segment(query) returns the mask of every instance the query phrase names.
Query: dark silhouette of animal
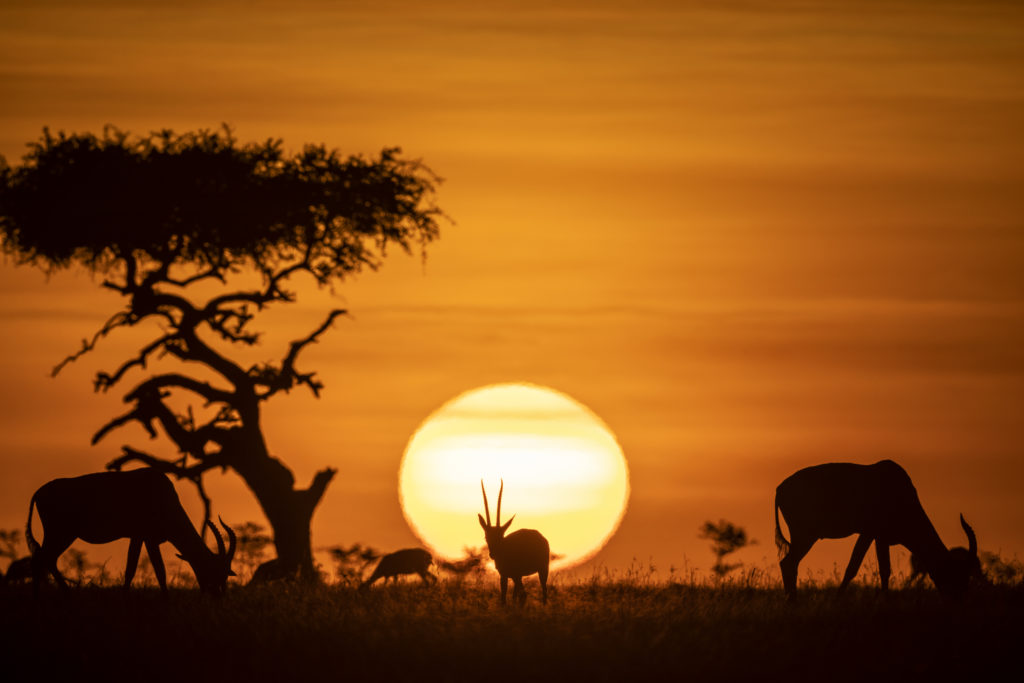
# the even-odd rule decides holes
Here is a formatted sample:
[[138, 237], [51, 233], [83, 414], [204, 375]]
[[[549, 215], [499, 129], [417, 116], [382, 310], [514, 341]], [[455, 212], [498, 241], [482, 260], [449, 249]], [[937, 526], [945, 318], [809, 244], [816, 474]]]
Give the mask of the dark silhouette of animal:
[[411, 548], [396, 551], [385, 555], [381, 558], [372, 574], [360, 584], [360, 588], [367, 588], [380, 579], [396, 581], [399, 575], [418, 574], [425, 584], [438, 581], [428, 570], [433, 562], [433, 558], [429, 552], [420, 548]]
[[[856, 574], [870, 543], [875, 542], [882, 591], [887, 589], [891, 570], [888, 546], [902, 544], [921, 559], [922, 565], [941, 593], [959, 598], [965, 593], [977, 558], [977, 542], [973, 531], [961, 515], [960, 520], [969, 541], [970, 549], [963, 553], [947, 550], [923, 508], [910, 478], [901, 466], [888, 459], [870, 465], [831, 463], [801, 469], [786, 479], [777, 487], [775, 501], [776, 541], [781, 557], [780, 565], [785, 591], [791, 599], [795, 597], [799, 562], [819, 539], [859, 535], [839, 590], [844, 590]], [[788, 526], [791, 538], [787, 541], [781, 531], [779, 520], [780, 511]]]
[[26, 556], [12, 561], [8, 567], [4, 580], [8, 583], [19, 583], [24, 582], [30, 579], [32, 575], [32, 561], [31, 556]]
[[278, 558], [274, 558], [259, 565], [247, 585], [258, 585], [267, 584], [279, 581], [289, 580], [297, 578], [298, 571], [294, 568], [290, 569]]
[[547, 539], [537, 531], [532, 529], [522, 529], [505, 536], [507, 530], [514, 519], [514, 514], [503, 526], [500, 521], [500, 515], [503, 486], [502, 479], [497, 505], [495, 525], [491, 525], [488, 500], [482, 479], [481, 486], [487, 519], [478, 514], [479, 522], [484, 531], [489, 553], [499, 574], [502, 604], [506, 603], [508, 580], [512, 580], [514, 584], [513, 598], [520, 606], [526, 602], [526, 592], [522, 582], [523, 577], [537, 573], [540, 581], [544, 603], [546, 604], [547, 594], [546, 584], [549, 571], [550, 549]]
[[[56, 479], [45, 484], [36, 491], [31, 500], [25, 537], [32, 555], [32, 573], [35, 593], [48, 572], [61, 586], [67, 588], [67, 582], [56, 567], [57, 558], [77, 539], [96, 544], [107, 543], [122, 538], [130, 539], [124, 582], [125, 589], [130, 587], [144, 543], [162, 592], [167, 595], [165, 569], [159, 549], [160, 543], [169, 542], [177, 548], [180, 557], [191, 565], [202, 591], [213, 594], [224, 593], [228, 576], [235, 575], [230, 566], [238, 541], [231, 528], [220, 521], [229, 538], [229, 547], [225, 549], [224, 540], [214, 524], [207, 522], [217, 542], [218, 552], [211, 551], [193, 527], [170, 480], [163, 474], [149, 467], [136, 470], [95, 473], [72, 478]], [[32, 510], [36, 509], [45, 532], [41, 546], [32, 535]]]
[[[966, 548], [958, 546], [949, 549], [949, 555], [960, 558], [955, 561], [962, 563], [970, 568], [970, 578], [982, 583], [987, 583], [987, 579], [981, 565], [976, 549]], [[911, 554], [910, 559], [910, 565], [911, 573], [906, 582], [906, 587], [922, 582], [927, 572], [925, 562], [919, 555]]]

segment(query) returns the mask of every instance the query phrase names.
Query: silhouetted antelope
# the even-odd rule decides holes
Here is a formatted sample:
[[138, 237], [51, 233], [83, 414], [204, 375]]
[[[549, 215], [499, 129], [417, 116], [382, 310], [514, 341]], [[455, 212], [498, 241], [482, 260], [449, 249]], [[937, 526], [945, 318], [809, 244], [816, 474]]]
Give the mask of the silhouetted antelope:
[[260, 585], [267, 584], [279, 581], [295, 579], [298, 571], [297, 568], [290, 569], [278, 558], [274, 558], [261, 564], [257, 567], [247, 585]]
[[396, 582], [399, 575], [418, 574], [425, 584], [438, 581], [428, 570], [433, 562], [431, 554], [426, 550], [419, 548], [411, 548], [399, 550], [383, 556], [380, 560], [371, 576], [360, 584], [361, 589], [367, 588], [379, 579], [383, 578], [386, 583], [389, 578]]
[[[972, 548], [954, 547], [949, 549], [950, 555], [956, 557], [955, 561], [969, 567], [970, 571], [970, 578], [986, 584], [987, 580], [982, 569], [975, 542]], [[922, 557], [911, 553], [910, 560], [911, 573], [906, 582], [905, 586], [910, 586], [922, 580], [927, 573], [926, 563]], [[974, 540], [973, 530], [967, 534], [973, 542]]]
[[[875, 542], [882, 590], [887, 590], [890, 573], [889, 545], [902, 544], [922, 560], [923, 566], [939, 590], [947, 595], [960, 596], [966, 591], [973, 563], [977, 563], [977, 542], [973, 531], [961, 515], [960, 520], [969, 540], [970, 550], [960, 553], [947, 550], [921, 505], [916, 490], [904, 469], [890, 459], [870, 465], [831, 463], [805, 468], [788, 477], [777, 487], [775, 500], [776, 542], [782, 557], [780, 564], [785, 590], [791, 599], [795, 596], [798, 564], [817, 540], [828, 538], [839, 538], [859, 534], [840, 588], [844, 589], [855, 576], [871, 541]], [[784, 516], [790, 531], [791, 541], [786, 541], [779, 524], [779, 511]]]
[[31, 556], [26, 556], [12, 561], [8, 567], [4, 580], [8, 583], [20, 583], [26, 581], [31, 578], [32, 574], [31, 566]]
[[[137, 470], [95, 473], [73, 478], [56, 479], [45, 484], [36, 491], [30, 502], [26, 539], [31, 551], [34, 589], [37, 594], [43, 578], [49, 572], [61, 586], [66, 587], [67, 582], [57, 569], [56, 560], [78, 538], [93, 544], [107, 543], [122, 538], [130, 539], [124, 582], [125, 588], [130, 587], [144, 543], [162, 592], [167, 593], [165, 570], [159, 548], [161, 543], [170, 542], [177, 548], [180, 557], [191, 565], [202, 591], [219, 595], [225, 590], [228, 576], [234, 575], [230, 567], [236, 547], [236, 536], [230, 527], [220, 521], [229, 538], [229, 547], [225, 549], [224, 540], [214, 524], [207, 522], [214, 535], [218, 548], [216, 554], [208, 548], [194, 528], [181, 504], [173, 485], [165, 475], [153, 469], [145, 468]], [[33, 506], [37, 511], [45, 533], [42, 545], [38, 544], [32, 533], [32, 516]]]
[[479, 522], [484, 531], [489, 553], [499, 574], [501, 590], [501, 601], [504, 605], [506, 600], [508, 580], [512, 579], [514, 586], [513, 598], [521, 605], [526, 602], [526, 593], [522, 581], [523, 577], [537, 573], [540, 581], [544, 603], [546, 604], [546, 586], [549, 569], [550, 551], [548, 540], [537, 531], [532, 529], [522, 529], [505, 536], [507, 530], [514, 519], [515, 514], [503, 526], [500, 521], [501, 502], [503, 493], [503, 479], [499, 493], [496, 514], [496, 523], [492, 527], [490, 523], [489, 505], [482, 479], [481, 486], [487, 519], [478, 514]]

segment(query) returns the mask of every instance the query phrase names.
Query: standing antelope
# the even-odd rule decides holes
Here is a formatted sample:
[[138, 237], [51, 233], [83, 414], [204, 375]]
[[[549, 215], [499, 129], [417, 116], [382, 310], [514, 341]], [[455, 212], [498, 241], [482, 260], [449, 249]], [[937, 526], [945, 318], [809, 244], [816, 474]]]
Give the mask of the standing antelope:
[[514, 519], [515, 514], [503, 526], [500, 521], [500, 514], [503, 489], [503, 479], [499, 492], [495, 526], [490, 525], [489, 505], [482, 479], [481, 486], [487, 519], [478, 514], [479, 522], [484, 531], [489, 553], [499, 574], [501, 590], [501, 602], [505, 605], [509, 578], [514, 582], [513, 599], [521, 605], [526, 602], [526, 593], [522, 581], [523, 577], [537, 573], [542, 587], [543, 601], [546, 605], [546, 586], [549, 569], [550, 551], [548, 540], [537, 531], [532, 529], [520, 529], [506, 537], [505, 533]]
[[386, 583], [389, 578], [396, 582], [399, 575], [412, 574], [419, 574], [424, 584], [437, 581], [436, 577], [429, 572], [429, 568], [433, 562], [433, 558], [429, 552], [420, 548], [409, 548], [400, 550], [384, 555], [380, 560], [371, 576], [360, 584], [361, 589], [367, 588], [379, 579], [383, 578]]
[[[831, 463], [801, 469], [786, 479], [777, 487], [775, 501], [776, 543], [782, 556], [780, 564], [785, 590], [791, 599], [795, 596], [798, 564], [817, 540], [859, 534], [840, 588], [844, 589], [855, 576], [870, 544], [875, 543], [882, 590], [887, 590], [890, 573], [889, 545], [901, 544], [917, 555], [938, 589], [945, 594], [958, 597], [966, 592], [973, 566], [977, 563], [977, 542], [973, 531], [961, 515], [960, 520], [971, 546], [966, 552], [949, 551], [943, 543], [920, 503], [916, 490], [904, 469], [889, 459], [870, 465]], [[779, 524], [780, 511], [789, 526], [791, 541], [785, 540]]]
[[[229, 526], [220, 521], [229, 538], [229, 547], [225, 549], [223, 538], [213, 523], [207, 522], [217, 542], [218, 552], [210, 551], [194, 528], [181, 504], [173, 485], [165, 475], [153, 469], [145, 468], [137, 470], [105, 472], [52, 480], [38, 489], [31, 499], [25, 538], [32, 554], [33, 583], [36, 594], [48, 571], [63, 588], [68, 585], [55, 564], [59, 556], [78, 538], [93, 544], [107, 543], [122, 538], [130, 538], [124, 582], [125, 589], [130, 587], [144, 543], [162, 592], [167, 595], [165, 569], [159, 549], [161, 543], [170, 542], [177, 548], [180, 557], [191, 565], [202, 591], [220, 595], [226, 588], [227, 578], [235, 573], [229, 568], [236, 548], [236, 535]], [[41, 546], [32, 535], [33, 506], [37, 511], [45, 533]]]

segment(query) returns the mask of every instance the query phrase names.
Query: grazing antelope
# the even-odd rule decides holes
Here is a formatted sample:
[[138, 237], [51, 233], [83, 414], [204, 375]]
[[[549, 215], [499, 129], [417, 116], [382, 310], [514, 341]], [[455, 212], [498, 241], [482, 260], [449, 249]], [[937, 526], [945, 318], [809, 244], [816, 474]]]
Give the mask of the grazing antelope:
[[361, 589], [367, 588], [379, 579], [383, 578], [386, 583], [389, 578], [396, 582], [399, 575], [418, 574], [421, 578], [424, 584], [438, 581], [428, 570], [433, 562], [431, 554], [426, 550], [419, 548], [411, 548], [396, 551], [382, 557], [370, 577], [359, 585]]
[[26, 581], [31, 578], [32, 574], [31, 565], [31, 556], [26, 556], [12, 561], [8, 567], [6, 575], [3, 580], [9, 583], [20, 583]]
[[[970, 568], [970, 578], [986, 584], [987, 580], [982, 569], [980, 560], [976, 551], [976, 547], [968, 548], [958, 546], [949, 549], [950, 555], [957, 558], [958, 562]], [[925, 559], [913, 553], [910, 557], [910, 565], [911, 573], [906, 582], [905, 586], [911, 586], [922, 581], [927, 572]], [[973, 542], [973, 531], [969, 535]]]
[[[916, 490], [904, 469], [890, 459], [870, 465], [831, 463], [805, 468], [788, 477], [777, 487], [775, 501], [776, 543], [782, 556], [780, 564], [785, 590], [790, 599], [795, 597], [798, 564], [817, 540], [828, 538], [839, 538], [859, 534], [840, 588], [844, 589], [855, 576], [870, 544], [875, 543], [882, 590], [887, 590], [890, 573], [889, 545], [901, 544], [917, 555], [938, 589], [945, 594], [957, 597], [964, 595], [977, 558], [977, 542], [973, 531], [961, 515], [960, 520], [969, 541], [970, 548], [964, 552], [951, 551], [946, 548], [921, 505]], [[779, 522], [780, 511], [789, 526], [791, 538], [788, 542], [782, 534]]]
[[[125, 589], [130, 587], [144, 543], [162, 592], [167, 595], [165, 569], [159, 549], [161, 543], [170, 542], [177, 548], [180, 557], [191, 565], [202, 591], [214, 594], [224, 593], [228, 576], [235, 575], [230, 567], [237, 541], [232, 529], [220, 521], [229, 538], [228, 549], [215, 525], [207, 521], [219, 548], [216, 553], [209, 549], [194, 528], [181, 504], [173, 485], [165, 475], [153, 469], [144, 468], [139, 470], [105, 472], [52, 480], [38, 489], [31, 499], [25, 538], [32, 553], [32, 572], [35, 594], [48, 571], [63, 588], [68, 585], [56, 566], [57, 558], [78, 538], [93, 544], [107, 543], [122, 538], [130, 539], [124, 582]], [[32, 508], [37, 510], [45, 533], [41, 546], [32, 535]]]
[[271, 560], [264, 562], [257, 567], [247, 585], [261, 585], [283, 580], [296, 579], [297, 569], [288, 569], [278, 557]]
[[500, 513], [503, 490], [503, 479], [499, 492], [495, 526], [490, 525], [489, 505], [482, 479], [481, 486], [487, 519], [478, 514], [479, 522], [484, 531], [489, 553], [499, 574], [501, 590], [501, 602], [505, 605], [509, 578], [514, 582], [513, 599], [521, 605], [526, 602], [526, 593], [522, 581], [523, 577], [537, 573], [540, 581], [544, 603], [546, 604], [546, 586], [549, 569], [550, 551], [548, 540], [537, 531], [532, 529], [521, 529], [507, 536], [504, 535], [514, 519], [515, 514], [503, 526], [500, 521]]

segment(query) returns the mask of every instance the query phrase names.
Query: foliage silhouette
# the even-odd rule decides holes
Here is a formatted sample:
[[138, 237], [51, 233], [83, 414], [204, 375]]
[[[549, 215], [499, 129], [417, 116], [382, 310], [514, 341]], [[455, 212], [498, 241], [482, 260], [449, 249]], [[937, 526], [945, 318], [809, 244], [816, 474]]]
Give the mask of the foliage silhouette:
[[6, 558], [12, 562], [16, 560], [19, 554], [18, 549], [22, 542], [22, 537], [21, 530], [17, 529], [0, 529], [0, 557]]
[[989, 551], [981, 551], [980, 559], [986, 579], [994, 584], [1011, 586], [1024, 584], [1024, 563], [1017, 559], [1005, 559], [1000, 554]]
[[381, 557], [381, 553], [377, 549], [358, 543], [347, 547], [338, 545], [327, 548], [331, 558], [335, 565], [335, 577], [340, 584], [351, 586], [358, 586], [361, 582], [364, 569], [371, 563]]
[[236, 572], [242, 581], [246, 582], [252, 579], [258, 567], [263, 564], [266, 550], [274, 541], [265, 531], [265, 527], [257, 522], [249, 521], [237, 526], [235, 530], [237, 537], [237, 548], [235, 560]]
[[749, 545], [756, 544], [756, 540], [749, 538], [745, 529], [721, 518], [717, 524], [706, 520], [699, 532], [698, 537], [712, 541], [711, 549], [716, 558], [712, 570], [717, 577], [724, 577], [731, 571], [741, 566], [743, 563], [727, 564], [723, 559], [730, 554]]
[[[297, 488], [293, 472], [272, 453], [260, 429], [262, 403], [302, 385], [318, 397], [323, 386], [314, 373], [298, 369], [300, 352], [319, 339], [345, 310], [330, 310], [316, 328], [292, 342], [277, 361], [244, 365], [221, 350], [254, 346], [261, 337], [250, 325], [269, 305], [295, 303], [293, 287], [301, 277], [332, 289], [354, 273], [380, 266], [389, 248], [422, 249], [438, 236], [438, 220], [444, 216], [431, 202], [438, 178], [420, 162], [402, 159], [398, 149], [384, 149], [377, 158], [347, 157], [322, 145], [308, 145], [296, 154], [285, 154], [280, 140], [240, 144], [228, 129], [177, 134], [168, 130], [136, 138], [109, 126], [101, 135], [44, 132], [16, 169], [0, 162], [0, 238], [5, 254], [48, 272], [76, 265], [103, 277], [102, 286], [121, 295], [126, 303], [80, 349], [55, 367], [53, 373], [95, 348], [100, 340], [118, 330], [150, 322], [151, 340], [114, 370], [95, 375], [95, 391], [109, 391], [134, 370], [143, 371], [152, 359], [166, 357], [182, 362], [183, 372], [164, 372], [141, 381], [124, 395], [131, 409], [102, 426], [93, 437], [94, 444], [118, 427], [137, 421], [154, 439], [160, 427], [182, 455], [168, 460], [128, 446], [107, 468], [138, 462], [196, 483], [210, 510], [202, 485], [203, 474], [213, 468], [231, 469], [243, 479], [267, 515], [281, 566], [311, 580], [317, 576], [311, 550], [309, 522], [336, 470], [321, 469], [306, 488]], [[208, 299], [211, 284], [220, 292]]]
[[485, 547], [475, 548], [463, 547], [463, 557], [457, 560], [451, 560], [437, 559], [436, 563], [439, 569], [446, 571], [458, 580], [461, 580], [470, 575], [483, 576], [485, 569], [485, 558], [484, 553]]

